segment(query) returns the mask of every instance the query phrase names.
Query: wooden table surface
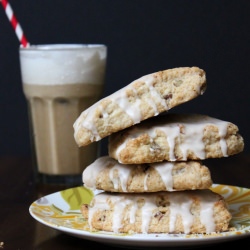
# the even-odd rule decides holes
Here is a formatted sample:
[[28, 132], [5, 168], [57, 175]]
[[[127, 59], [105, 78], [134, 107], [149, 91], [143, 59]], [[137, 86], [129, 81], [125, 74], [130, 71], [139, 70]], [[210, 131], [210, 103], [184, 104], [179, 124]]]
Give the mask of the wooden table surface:
[[[48, 227], [34, 220], [29, 213], [29, 207], [33, 201], [45, 195], [62, 190], [69, 187], [50, 185], [38, 185], [34, 183], [31, 162], [29, 158], [14, 156], [7, 156], [5, 157], [0, 157], [0, 243], [0, 249], [20, 250], [39, 249], [82, 249], [86, 250], [95, 248], [112, 250], [118, 248], [96, 242], [78, 238]], [[250, 155], [241, 154], [219, 159], [210, 159], [202, 162], [209, 167], [212, 177], [214, 183], [231, 185], [250, 188]], [[236, 249], [240, 246], [250, 246], [250, 237], [243, 237], [243, 238], [213, 245], [203, 245], [198, 247], [204, 249], [214, 249], [215, 246], [226, 248], [232, 247]], [[180, 249], [179, 246], [174, 249]], [[153, 248], [156, 249], [157, 245]]]

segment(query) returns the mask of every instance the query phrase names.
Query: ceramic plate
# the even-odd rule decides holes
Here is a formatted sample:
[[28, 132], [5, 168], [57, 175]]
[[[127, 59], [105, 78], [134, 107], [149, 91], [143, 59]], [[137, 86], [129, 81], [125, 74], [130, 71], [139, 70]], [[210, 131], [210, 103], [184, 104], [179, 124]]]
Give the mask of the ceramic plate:
[[31, 204], [29, 211], [32, 217], [41, 223], [47, 226], [77, 237], [107, 244], [114, 245], [140, 247], [161, 247], [165, 246], [172, 247], [189, 246], [217, 243], [225, 241], [232, 240], [242, 237], [250, 236], [250, 189], [233, 186], [217, 184], [213, 184], [212, 190], [224, 196], [229, 205], [229, 209], [233, 216], [231, 222], [231, 226], [236, 228], [232, 231], [223, 233], [207, 235], [201, 235], [197, 234], [193, 235], [179, 234], [116, 234], [102, 231], [96, 232], [90, 232], [88, 229], [87, 222], [82, 217], [79, 208], [82, 203], [89, 203], [95, 193], [84, 187], [77, 187], [68, 189], [48, 195], [37, 200]]

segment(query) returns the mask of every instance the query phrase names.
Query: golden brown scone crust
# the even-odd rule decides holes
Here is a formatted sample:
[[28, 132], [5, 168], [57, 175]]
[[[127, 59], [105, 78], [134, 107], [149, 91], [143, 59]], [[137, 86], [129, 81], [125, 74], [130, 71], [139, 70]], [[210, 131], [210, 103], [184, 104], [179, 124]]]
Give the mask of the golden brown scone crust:
[[95, 196], [89, 205], [83, 204], [81, 208], [82, 215], [89, 223], [90, 228], [94, 230], [101, 230], [119, 233], [197, 233], [207, 233], [228, 231], [229, 227], [229, 223], [231, 219], [231, 215], [223, 198], [221, 195], [214, 193], [210, 190], [193, 190], [191, 191], [167, 192], [152, 193], [133, 195], [135, 194], [102, 193]]
[[181, 67], [179, 68], [170, 69], [146, 75], [134, 81], [118, 91], [102, 99], [86, 110], [82, 112], [73, 125], [74, 129], [74, 137], [78, 146], [83, 146], [99, 140], [113, 133], [129, 127], [151, 117], [155, 116], [176, 106], [193, 99], [202, 94], [206, 88], [206, 76], [204, 70], [197, 67]]
[[155, 162], [160, 162], [165, 160], [170, 161], [201, 160], [209, 158], [218, 158], [225, 157], [239, 153], [244, 150], [244, 142], [243, 138], [238, 132], [238, 128], [235, 124], [210, 117], [205, 115], [195, 114], [169, 114], [151, 118], [138, 124], [119, 132], [110, 135], [109, 140], [109, 156], [124, 164], [137, 164]]
[[132, 193], [139, 192], [148, 192], [169, 191], [203, 189], [207, 189], [211, 187], [212, 181], [209, 169], [200, 162], [196, 161], [178, 162], [173, 163], [171, 162], [166, 162], [147, 164], [140, 164], [136, 165], [132, 164], [128, 165], [120, 164], [115, 160], [107, 156], [99, 158], [85, 169], [83, 172], [83, 182], [86, 187], [93, 189], [98, 189], [113, 192], [128, 192]]

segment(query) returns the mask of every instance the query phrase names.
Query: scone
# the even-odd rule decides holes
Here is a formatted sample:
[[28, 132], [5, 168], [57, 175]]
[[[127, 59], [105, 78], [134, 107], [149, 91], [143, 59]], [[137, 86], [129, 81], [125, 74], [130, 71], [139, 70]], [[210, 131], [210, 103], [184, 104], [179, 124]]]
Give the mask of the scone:
[[113, 192], [126, 192], [130, 193], [141, 192], [175, 191], [183, 190], [206, 189], [210, 188], [212, 184], [212, 181], [209, 169], [198, 161], [176, 162], [167, 162], [165, 161], [160, 163], [142, 164], [137, 165], [131, 164], [127, 165], [118, 163], [117, 161], [107, 156], [104, 156], [99, 158], [94, 162], [85, 168], [82, 175], [84, 186], [91, 189], [98, 189]]
[[113, 134], [109, 136], [109, 156], [124, 164], [138, 164], [156, 162], [160, 162], [164, 160], [171, 161], [201, 160], [209, 158], [218, 158], [225, 157], [236, 154], [244, 150], [244, 142], [242, 137], [238, 132], [238, 128], [235, 124], [204, 115], [196, 114], [169, 114], [157, 116], [149, 119], [124, 130]]
[[96, 194], [89, 205], [83, 203], [81, 210], [83, 217], [87, 220], [91, 230], [101, 230], [119, 233], [180, 233], [191, 234], [196, 233], [207, 234], [215, 232], [221, 232], [229, 230], [229, 223], [231, 219], [231, 215], [222, 196], [207, 189], [205, 190], [198, 190], [171, 192], [164, 192], [140, 194], [109, 193], [105, 192]]
[[75, 140], [78, 146], [83, 146], [99, 140], [115, 132], [122, 130], [149, 118], [157, 115], [172, 108], [195, 98], [204, 93], [206, 86], [206, 76], [204, 71], [197, 67], [181, 67], [179, 68], [170, 69], [146, 75], [132, 82], [123, 88], [102, 99], [82, 112], [73, 124]]

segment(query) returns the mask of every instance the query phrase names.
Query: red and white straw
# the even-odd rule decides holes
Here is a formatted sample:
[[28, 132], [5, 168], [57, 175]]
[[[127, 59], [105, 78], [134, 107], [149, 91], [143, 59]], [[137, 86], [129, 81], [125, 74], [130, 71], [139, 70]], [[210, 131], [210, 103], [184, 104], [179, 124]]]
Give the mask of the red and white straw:
[[11, 6], [8, 1], [9, 0], [0, 0], [1, 3], [10, 22], [15, 31], [16, 34], [20, 42], [23, 47], [27, 47], [29, 46], [29, 42], [27, 40], [19, 23], [16, 18]]

